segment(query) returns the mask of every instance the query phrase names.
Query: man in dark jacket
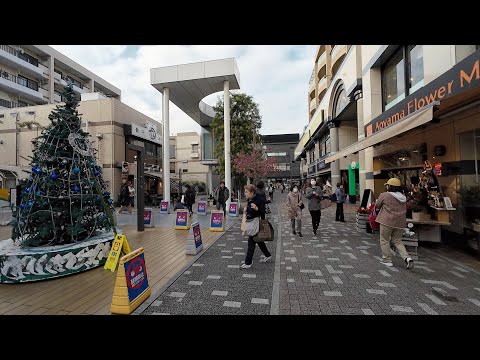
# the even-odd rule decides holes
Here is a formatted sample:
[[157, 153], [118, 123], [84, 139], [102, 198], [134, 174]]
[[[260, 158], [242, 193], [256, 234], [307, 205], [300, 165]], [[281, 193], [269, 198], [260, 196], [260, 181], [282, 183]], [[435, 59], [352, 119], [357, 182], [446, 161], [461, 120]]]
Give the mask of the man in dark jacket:
[[225, 182], [221, 180], [220, 184], [220, 187], [216, 189], [214, 194], [214, 198], [216, 202], [216, 207], [219, 211], [221, 206], [222, 207], [224, 212], [224, 216], [226, 216], [226, 203], [230, 197], [230, 193], [229, 189], [225, 186]]
[[190, 185], [187, 184], [186, 187], [187, 189], [185, 193], [185, 204], [189, 212], [190, 217], [193, 213], [193, 205], [195, 202], [195, 194], [193, 190]]
[[261, 219], [265, 219], [265, 213], [270, 211], [268, 210], [267, 212], [267, 206], [268, 208], [266, 196], [264, 188], [265, 188], [265, 186], [264, 182], [260, 180], [257, 184], [256, 187], [256, 194], [260, 197], [263, 202], [265, 209], [265, 210], [261, 215]]
[[345, 201], [345, 195], [344, 193], [343, 186], [339, 181], [337, 184], [337, 189], [335, 190], [336, 200], [337, 205], [335, 221], [345, 222], [344, 217], [344, 213], [343, 204]]

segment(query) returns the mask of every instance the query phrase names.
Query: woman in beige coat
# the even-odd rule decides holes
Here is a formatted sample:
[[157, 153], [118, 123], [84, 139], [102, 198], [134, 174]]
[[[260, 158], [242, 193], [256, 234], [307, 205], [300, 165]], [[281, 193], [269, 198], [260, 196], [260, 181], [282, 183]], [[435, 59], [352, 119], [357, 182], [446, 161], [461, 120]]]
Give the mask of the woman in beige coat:
[[290, 191], [287, 197], [287, 204], [286, 204], [288, 211], [288, 215], [291, 220], [292, 231], [294, 235], [296, 234], [295, 227], [295, 221], [297, 224], [297, 229], [299, 237], [302, 237], [301, 228], [302, 209], [300, 207], [303, 203], [303, 195], [301, 191], [299, 191], [297, 184], [293, 184], [290, 189]]

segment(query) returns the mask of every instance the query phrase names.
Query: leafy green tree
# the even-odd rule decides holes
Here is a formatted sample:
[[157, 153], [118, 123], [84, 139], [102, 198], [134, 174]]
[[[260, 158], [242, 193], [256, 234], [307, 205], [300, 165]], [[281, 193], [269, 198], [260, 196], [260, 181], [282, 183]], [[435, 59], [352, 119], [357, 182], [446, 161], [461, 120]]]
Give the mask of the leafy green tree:
[[[231, 154], [231, 162], [232, 176], [236, 178], [238, 183], [243, 178], [243, 174], [237, 172], [233, 162], [240, 153], [247, 154], [251, 153], [254, 148], [261, 145], [262, 141], [259, 133], [262, 123], [260, 114], [258, 104], [254, 102], [253, 97], [246, 94], [241, 93], [237, 94], [230, 94], [230, 116], [231, 128], [230, 132]], [[219, 163], [216, 169], [217, 174], [221, 175], [225, 175], [224, 132], [224, 100], [220, 97], [215, 107], [214, 105], [215, 116], [211, 126], [214, 139], [215, 156]]]

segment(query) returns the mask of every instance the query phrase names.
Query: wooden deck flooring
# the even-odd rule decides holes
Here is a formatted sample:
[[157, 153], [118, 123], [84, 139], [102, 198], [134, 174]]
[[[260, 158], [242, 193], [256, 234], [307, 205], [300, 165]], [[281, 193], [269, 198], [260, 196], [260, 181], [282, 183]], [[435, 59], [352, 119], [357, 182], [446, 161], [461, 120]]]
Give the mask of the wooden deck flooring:
[[[0, 284], [0, 315], [21, 314], [69, 315], [109, 315], [116, 273], [109, 270], [103, 270], [104, 266], [78, 274], [50, 280], [20, 284]], [[149, 283], [153, 294], [157, 293], [174, 275], [191, 261], [193, 257], [185, 254], [185, 250], [188, 231], [164, 227], [148, 228], [142, 233], [138, 233], [135, 226], [123, 226], [122, 229], [132, 249], [144, 247]], [[220, 237], [224, 233], [202, 230], [202, 241], [206, 246]], [[2, 226], [0, 230], [0, 240], [10, 237], [10, 227]]]

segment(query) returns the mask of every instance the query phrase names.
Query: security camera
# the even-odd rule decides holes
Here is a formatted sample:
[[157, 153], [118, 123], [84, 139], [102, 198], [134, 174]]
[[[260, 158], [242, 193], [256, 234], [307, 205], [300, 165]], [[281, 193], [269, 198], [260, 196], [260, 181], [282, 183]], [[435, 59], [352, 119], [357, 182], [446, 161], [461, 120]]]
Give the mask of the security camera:
[[103, 134], [99, 134], [101, 133], [97, 134], [96, 135], [97, 139], [100, 139], [98, 140], [103, 139]]

